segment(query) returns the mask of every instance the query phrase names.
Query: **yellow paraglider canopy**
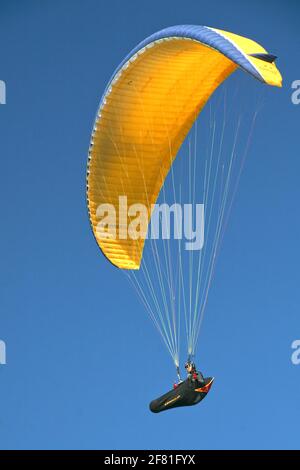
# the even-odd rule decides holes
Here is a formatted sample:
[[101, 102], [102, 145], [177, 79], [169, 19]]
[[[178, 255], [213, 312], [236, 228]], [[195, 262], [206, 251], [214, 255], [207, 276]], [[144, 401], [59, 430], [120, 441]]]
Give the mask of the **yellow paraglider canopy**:
[[[118, 218], [116, 226], [99, 224], [99, 207], [105, 208], [114, 207], [118, 217], [120, 196], [127, 196], [127, 207], [137, 204], [143, 204], [146, 208], [144, 224], [148, 225], [151, 215], [152, 206], [156, 201], [161, 188], [180, 147], [201, 110], [216, 88], [234, 71], [240, 67], [264, 83], [275, 86], [281, 86], [281, 76], [274, 62], [275, 57], [270, 55], [262, 46], [253, 41], [234, 34], [207, 27], [195, 26], [177, 26], [160, 31], [144, 41], [132, 51], [118, 68], [110, 81], [101, 101], [95, 124], [90, 148], [87, 181], [87, 193], [89, 216], [94, 234], [103, 253], [117, 267], [125, 269], [139, 269], [145, 241], [144, 237], [133, 239], [121, 233], [124, 228]], [[128, 216], [128, 224], [134, 219], [135, 213]]]

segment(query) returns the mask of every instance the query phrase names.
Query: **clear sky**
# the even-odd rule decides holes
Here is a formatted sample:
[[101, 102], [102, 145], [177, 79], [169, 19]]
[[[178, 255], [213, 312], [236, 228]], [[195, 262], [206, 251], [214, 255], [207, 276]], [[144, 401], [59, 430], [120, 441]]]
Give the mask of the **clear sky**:
[[[0, 144], [1, 160], [0, 183], [1, 238], [0, 249], [0, 338], [7, 344], [7, 365], [0, 365], [0, 449], [92, 448], [121, 449], [184, 449], [299, 448], [300, 392], [300, 367], [291, 363], [291, 342], [300, 338], [299, 245], [300, 231], [299, 210], [300, 190], [299, 129], [300, 107], [291, 104], [291, 82], [299, 78], [299, 26], [300, 8], [297, 1], [172, 0], [132, 1], [72, 0], [33, 1], [0, 0], [0, 77], [7, 85], [7, 105], [0, 105]], [[199, 406], [153, 415], [148, 410], [148, 402], [169, 388], [175, 378], [172, 364], [156, 332], [124, 276], [106, 261], [95, 244], [87, 219], [85, 197], [85, 167], [91, 128], [99, 99], [114, 68], [137, 43], [155, 31], [174, 24], [203, 24], [230, 31], [255, 39], [276, 55], [284, 80], [284, 89], [266, 89], [261, 113], [224, 242], [200, 340], [199, 354], [204, 372], [217, 378], [211, 393]], [[263, 85], [248, 78], [241, 81], [246, 93], [248, 84], [260, 94]]]

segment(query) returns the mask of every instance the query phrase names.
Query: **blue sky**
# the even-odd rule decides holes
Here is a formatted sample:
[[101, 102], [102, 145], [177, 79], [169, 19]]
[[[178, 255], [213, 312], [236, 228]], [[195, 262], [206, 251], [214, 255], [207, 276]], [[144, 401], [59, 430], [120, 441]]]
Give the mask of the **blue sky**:
[[[210, 1], [197, 0], [109, 1], [96, 0], [26, 1], [0, 1], [1, 78], [7, 85], [7, 104], [0, 107], [0, 143], [1, 161], [0, 184], [1, 236], [0, 251], [0, 338], [7, 344], [7, 365], [0, 367], [0, 448], [5, 449], [133, 449], [194, 449], [299, 448], [300, 392], [300, 368], [291, 363], [291, 342], [300, 338], [299, 249], [300, 226], [298, 202], [300, 198], [298, 144], [300, 107], [291, 104], [291, 82], [299, 78], [299, 7], [295, 1]], [[102, 257], [90, 232], [85, 203], [85, 169], [90, 133], [98, 101], [113, 70], [128, 52], [143, 38], [166, 26], [191, 23], [213, 26], [255, 39], [276, 55], [284, 80], [283, 90], [265, 89], [263, 106], [222, 249], [200, 340], [199, 353], [204, 372], [217, 378], [211, 393], [200, 406], [154, 415], [147, 410], [149, 401], [169, 388], [174, 378], [173, 366], [147, 316], [124, 276]], [[241, 86], [259, 92], [263, 86], [247, 77], [242, 79]]]

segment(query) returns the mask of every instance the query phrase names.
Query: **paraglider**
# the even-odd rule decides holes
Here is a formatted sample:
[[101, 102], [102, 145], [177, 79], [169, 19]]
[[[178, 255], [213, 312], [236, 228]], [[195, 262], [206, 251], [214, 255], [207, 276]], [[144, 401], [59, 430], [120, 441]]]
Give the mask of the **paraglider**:
[[196, 366], [193, 362], [187, 361], [185, 367], [188, 375], [186, 381], [181, 381], [177, 384], [174, 384], [173, 390], [171, 390], [162, 396], [152, 401], [149, 406], [150, 410], [155, 413], [178, 407], [187, 406], [192, 406], [197, 404], [204, 399], [213, 384], [214, 378], [212, 377], [204, 378], [201, 372], [196, 370]]
[[214, 379], [211, 377], [205, 379], [205, 384], [201, 387], [196, 388], [195, 384], [194, 384], [187, 380], [179, 384], [177, 388], [170, 391], [157, 399], [152, 401], [149, 406], [150, 410], [154, 413], [157, 413], [174, 408], [187, 406], [191, 406], [195, 405], [199, 403], [205, 398], [211, 387]]
[[[215, 232], [211, 238], [210, 255], [206, 268], [202, 258], [190, 268], [189, 279], [185, 281], [182, 254], [179, 247], [178, 263], [174, 266], [169, 248], [164, 247], [167, 264], [163, 269], [157, 247], [153, 245], [153, 256], [151, 266], [157, 279], [157, 289], [143, 256], [148, 228], [159, 193], [163, 191], [166, 178], [172, 170], [173, 162], [188, 133], [208, 100], [220, 84], [239, 68], [261, 82], [273, 86], [281, 87], [282, 78], [275, 64], [275, 57], [254, 41], [232, 33], [205, 26], [181, 25], [164, 29], [145, 39], [127, 55], [114, 72], [103, 94], [96, 117], [90, 145], [87, 174], [87, 202], [90, 221], [94, 236], [103, 254], [113, 265], [127, 273], [139, 296], [160, 334], [174, 362], [179, 377], [179, 352], [181, 315], [184, 315], [187, 344], [187, 355], [190, 360], [194, 357], [220, 239], [225, 218], [225, 211], [235, 152], [231, 155], [228, 165], [220, 164], [221, 152], [214, 168], [209, 160], [202, 172], [205, 176], [204, 199], [214, 198], [208, 214], [214, 214], [215, 188], [220, 187], [221, 195], [216, 218]], [[150, 409], [155, 412], [175, 407], [197, 404], [206, 396], [213, 382], [213, 378], [192, 380], [188, 378], [171, 391], [151, 403]], [[126, 224], [122, 216], [122, 202], [125, 195], [127, 207], [132, 208], [126, 214]], [[140, 269], [145, 279], [145, 289], [134, 273]], [[115, 216], [114, 220], [108, 219], [107, 213], [110, 209]], [[188, 289], [185, 283], [191, 283], [195, 280], [196, 287]], [[178, 195], [179, 189], [173, 181], [174, 195]], [[209, 182], [213, 181], [213, 191], [209, 192]], [[139, 210], [139, 219], [137, 223], [136, 215]]]

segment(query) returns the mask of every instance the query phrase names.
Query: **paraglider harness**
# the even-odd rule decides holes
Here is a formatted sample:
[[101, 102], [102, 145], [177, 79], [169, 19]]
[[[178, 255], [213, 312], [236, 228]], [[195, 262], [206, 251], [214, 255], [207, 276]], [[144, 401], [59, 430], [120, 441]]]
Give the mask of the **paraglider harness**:
[[209, 391], [213, 383], [214, 379], [213, 377], [208, 377], [204, 379], [203, 384], [200, 384], [198, 380], [194, 381], [187, 379], [179, 384], [178, 384], [176, 388], [169, 391], [163, 395], [151, 401], [149, 405], [150, 409], [153, 413], [158, 413], [172, 408], [196, 405], [202, 401], [205, 397]]
[[151, 411], [154, 413], [158, 413], [165, 410], [178, 407], [191, 406], [200, 403], [205, 397], [209, 391], [213, 383], [214, 379], [213, 377], [208, 377], [204, 378], [201, 372], [196, 370], [196, 365], [190, 360], [188, 360], [185, 365], [189, 376], [183, 381], [180, 376], [179, 366], [176, 366], [179, 382], [174, 384], [173, 389], [161, 396], [151, 401], [149, 406]]

